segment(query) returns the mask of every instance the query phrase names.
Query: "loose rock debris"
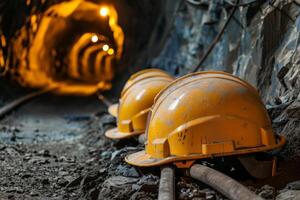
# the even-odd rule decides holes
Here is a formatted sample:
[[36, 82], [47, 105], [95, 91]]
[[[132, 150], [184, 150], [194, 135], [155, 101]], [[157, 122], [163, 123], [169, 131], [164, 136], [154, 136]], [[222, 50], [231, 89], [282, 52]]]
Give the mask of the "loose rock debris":
[[[18, 128], [16, 141], [4, 140], [0, 143], [0, 199], [100, 199], [127, 199], [136, 200], [140, 199], [147, 200], [157, 199], [158, 193], [160, 168], [136, 168], [125, 163], [123, 159], [129, 153], [141, 150], [143, 146], [139, 144], [137, 139], [132, 139], [116, 142], [108, 139], [103, 135], [106, 130], [116, 125], [115, 119], [104, 111], [96, 111], [104, 109], [97, 102], [89, 114], [75, 113], [73, 118], [71, 113], [60, 112], [56, 113], [60, 119], [65, 122], [65, 126], [59, 126], [60, 130], [64, 132], [71, 132], [74, 137], [70, 139], [69, 135], [58, 140], [51, 140], [51, 137], [45, 137], [49, 140], [35, 140], [34, 137], [40, 137], [41, 132], [46, 135], [52, 134], [52, 132], [44, 132], [42, 126], [40, 131], [36, 131], [36, 127], [32, 127], [32, 142], [26, 142], [26, 132], [30, 124], [14, 125], [16, 119], [20, 119], [17, 114], [27, 110], [32, 106], [36, 106], [36, 102], [26, 105], [14, 115], [9, 116], [1, 121], [1, 135], [10, 134], [10, 130]], [[203, 184], [185, 176], [178, 170], [176, 177], [176, 193], [177, 199], [184, 200], [192, 199], [196, 200], [217, 199], [227, 199], [211, 188]], [[300, 189], [299, 182], [292, 182], [281, 190], [268, 185], [249, 188], [266, 199], [286, 200], [299, 194]], [[77, 116], [88, 116], [83, 119], [77, 120]], [[213, 166], [215, 165], [206, 162], [202, 164]], [[37, 123], [44, 123], [42, 118]], [[17, 136], [23, 134], [23, 139]], [[75, 127], [72, 131], [67, 129]], [[39, 114], [44, 116], [44, 111]], [[35, 117], [41, 117], [37, 113]], [[41, 99], [39, 103], [46, 99]]]

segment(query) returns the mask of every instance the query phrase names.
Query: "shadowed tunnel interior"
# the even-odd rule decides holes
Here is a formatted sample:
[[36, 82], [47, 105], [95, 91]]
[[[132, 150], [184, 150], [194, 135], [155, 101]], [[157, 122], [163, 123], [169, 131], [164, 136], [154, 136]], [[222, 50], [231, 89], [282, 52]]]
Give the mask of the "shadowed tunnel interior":
[[[161, 3], [157, 1], [144, 3], [144, 0], [138, 3], [134, 3], [130, 1], [89, 1], [77, 0], [56, 2], [52, 1], [53, 5], [47, 5], [43, 2], [32, 1], [28, 0], [22, 5], [16, 1], [6, 4], [3, 10], [13, 9], [14, 6], [18, 7], [18, 12], [23, 12], [23, 15], [18, 15], [17, 19], [11, 17], [17, 13], [5, 12], [2, 23], [3, 29], [3, 33], [1, 36], [2, 46], [5, 47], [5, 43], [11, 41], [10, 49], [1, 50], [1, 59], [7, 58], [10, 61], [4, 64], [3, 60], [1, 69], [23, 86], [31, 88], [36, 88], [55, 87], [55, 93], [64, 94], [90, 95], [98, 91], [103, 91], [111, 89], [113, 80], [119, 73], [123, 73], [134, 68], [134, 64], [137, 58], [142, 54], [143, 48], [147, 43], [147, 39], [150, 35], [156, 22]], [[19, 21], [18, 27], [6, 26], [9, 20]], [[12, 30], [18, 33], [13, 35], [11, 33]], [[10, 56], [5, 55], [9, 52]]]

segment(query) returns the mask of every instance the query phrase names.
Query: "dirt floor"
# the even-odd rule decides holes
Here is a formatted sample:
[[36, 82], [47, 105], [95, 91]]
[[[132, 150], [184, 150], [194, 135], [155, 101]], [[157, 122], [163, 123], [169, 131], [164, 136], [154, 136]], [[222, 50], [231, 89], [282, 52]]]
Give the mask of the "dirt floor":
[[[131, 185], [135, 184], [136, 190], [144, 186], [144, 182], [150, 184], [147, 190], [157, 190], [158, 177], [151, 175], [144, 178], [146, 180], [137, 180], [140, 174], [136, 169], [125, 164], [123, 160], [125, 153], [138, 150], [137, 146], [138, 142], [134, 140], [123, 143], [115, 143], [104, 138], [104, 131], [108, 128], [115, 126], [115, 119], [106, 113], [106, 107], [94, 97], [88, 98], [64, 97], [58, 97], [47, 95], [33, 101], [23, 106], [14, 113], [3, 119], [0, 124], [0, 199], [75, 199], [82, 198], [97, 199], [98, 194], [102, 198], [115, 196], [123, 199], [132, 196], [131, 187], [130, 191], [122, 190], [112, 193], [108, 189], [99, 193], [102, 189], [103, 182], [109, 177], [113, 175], [114, 179], [109, 180], [105, 183], [109, 188], [110, 184], [120, 184]], [[156, 196], [156, 192], [150, 195], [145, 195], [150, 198]]]
[[[58, 97], [50, 95], [46, 95], [30, 102], [0, 121], [0, 199], [110, 199], [157, 199], [159, 176], [159, 169], [141, 169], [127, 165], [123, 160], [124, 156], [131, 152], [137, 151], [143, 148], [136, 139], [115, 142], [104, 138], [104, 131], [115, 126], [115, 119], [107, 114], [106, 107], [95, 97], [86, 98], [74, 97]], [[284, 188], [286, 183], [296, 180], [298, 175], [292, 173], [288, 173], [291, 177], [285, 175], [275, 179], [260, 181], [255, 181], [247, 176], [242, 178], [249, 187], [267, 199], [274, 199], [279, 194], [289, 191], [300, 191], [300, 182], [294, 182], [290, 184], [283, 190], [277, 190]], [[215, 191], [200, 183], [186, 177], [179, 171], [176, 177], [176, 191], [178, 199], [226, 199]], [[293, 172], [299, 172], [298, 164], [294, 164]]]

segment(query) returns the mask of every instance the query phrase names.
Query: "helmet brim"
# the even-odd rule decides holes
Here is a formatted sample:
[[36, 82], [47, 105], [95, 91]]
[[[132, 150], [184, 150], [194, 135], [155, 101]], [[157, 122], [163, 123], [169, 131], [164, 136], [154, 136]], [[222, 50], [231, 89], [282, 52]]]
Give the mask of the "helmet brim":
[[141, 167], [149, 167], [158, 166], [174, 162], [178, 162], [190, 160], [195, 160], [213, 157], [218, 157], [234, 155], [239, 155], [252, 153], [259, 152], [268, 151], [272, 150], [277, 149], [283, 146], [286, 142], [285, 138], [282, 136], [277, 136], [278, 140], [276, 144], [275, 145], [271, 145], [252, 148], [242, 149], [236, 150], [232, 152], [221, 153], [213, 154], [195, 154], [184, 156], [171, 156], [164, 158], [154, 158], [150, 155], [145, 152], [146, 151], [141, 151], [128, 155], [125, 157], [125, 161], [130, 164], [133, 165]]
[[119, 128], [112, 128], [114, 129], [110, 129], [105, 132], [105, 136], [111, 139], [124, 139], [136, 136], [145, 133], [142, 131], [126, 132], [121, 132], [117, 129]]
[[115, 104], [113, 104], [109, 106], [108, 110], [109, 114], [110, 114], [115, 117], [117, 117], [119, 104], [117, 103]]

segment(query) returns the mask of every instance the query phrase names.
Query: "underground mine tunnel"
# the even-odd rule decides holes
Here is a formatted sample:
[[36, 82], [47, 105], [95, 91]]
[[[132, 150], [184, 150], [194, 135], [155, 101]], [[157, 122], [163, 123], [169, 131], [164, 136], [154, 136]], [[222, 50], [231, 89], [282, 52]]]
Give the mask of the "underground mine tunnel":
[[197, 200], [245, 199], [292, 200], [300, 199], [300, 55], [300, 2], [296, 0], [163, 0], [5, 0], [0, 3], [0, 199], [92, 199]]

